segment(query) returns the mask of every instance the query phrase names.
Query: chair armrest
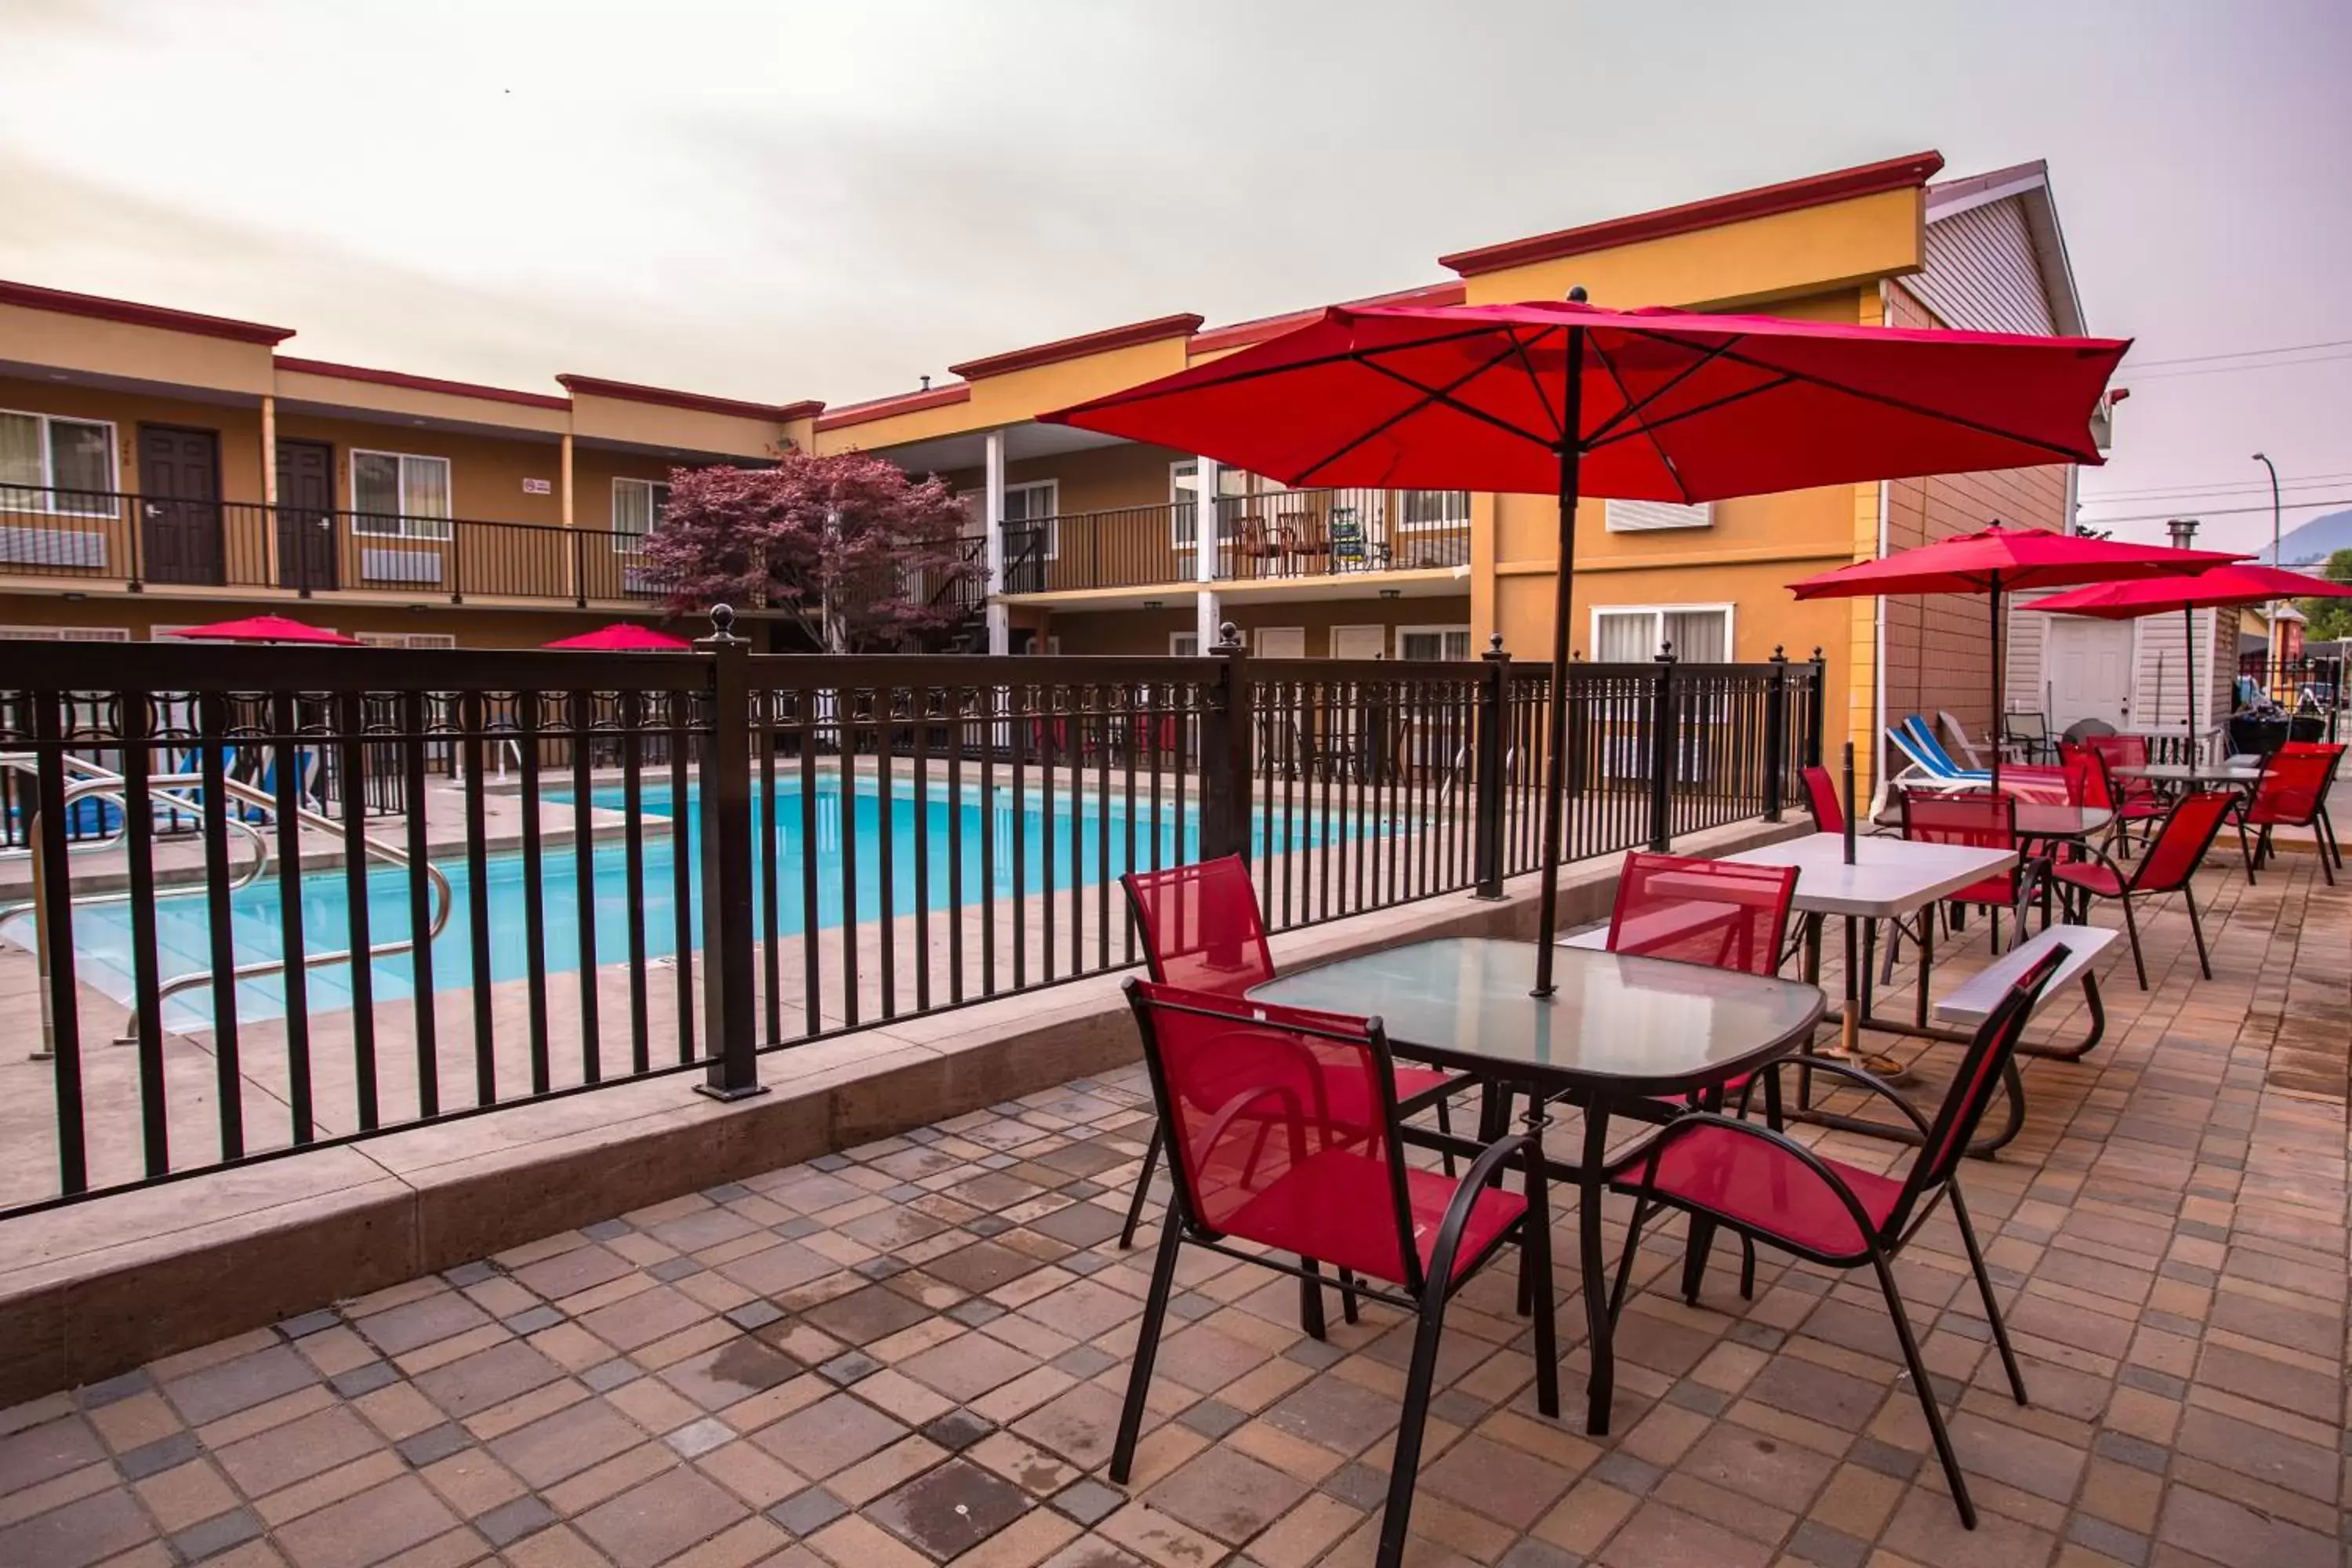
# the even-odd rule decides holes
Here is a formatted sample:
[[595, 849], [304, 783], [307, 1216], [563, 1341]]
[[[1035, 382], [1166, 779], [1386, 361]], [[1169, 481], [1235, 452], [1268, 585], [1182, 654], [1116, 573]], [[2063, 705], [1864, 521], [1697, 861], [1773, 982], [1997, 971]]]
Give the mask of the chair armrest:
[[1435, 1291], [1433, 1300], [1442, 1300], [1451, 1288], [1454, 1258], [1477, 1198], [1504, 1163], [1527, 1151], [1530, 1141], [1526, 1133], [1509, 1134], [1486, 1148], [1465, 1172], [1449, 1203], [1435, 1237], [1423, 1282], [1423, 1292]]
[[1808, 1071], [1823, 1073], [1855, 1084], [1893, 1102], [1925, 1139], [1930, 1130], [1928, 1121], [1886, 1080], [1849, 1061], [1810, 1055], [1801, 1054], [1778, 1058], [1752, 1075], [1741, 1096], [1741, 1110], [1744, 1115], [1756, 1081], [1784, 1068], [1798, 1068]]

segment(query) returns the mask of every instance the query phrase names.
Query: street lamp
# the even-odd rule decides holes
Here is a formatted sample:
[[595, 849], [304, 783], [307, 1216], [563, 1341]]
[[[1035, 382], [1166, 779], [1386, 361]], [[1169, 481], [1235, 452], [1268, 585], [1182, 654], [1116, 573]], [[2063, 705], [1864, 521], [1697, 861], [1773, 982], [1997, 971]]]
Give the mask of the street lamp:
[[[2284, 636], [2281, 616], [2282, 601], [2273, 599], [2269, 605], [2269, 658], [2272, 673], [2270, 687], [2274, 699], [2284, 681]], [[2263, 464], [2268, 471], [2273, 498], [2273, 569], [2284, 570], [2281, 542], [2281, 514], [2279, 483], [2274, 464], [2263, 453], [2258, 452], [2251, 458]]]

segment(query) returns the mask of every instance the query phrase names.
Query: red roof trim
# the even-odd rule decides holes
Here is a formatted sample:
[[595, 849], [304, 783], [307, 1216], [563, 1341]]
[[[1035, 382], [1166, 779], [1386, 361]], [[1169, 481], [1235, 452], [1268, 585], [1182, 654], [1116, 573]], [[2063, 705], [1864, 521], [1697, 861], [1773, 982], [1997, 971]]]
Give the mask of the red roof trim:
[[274, 360], [278, 370], [556, 410], [568, 410], [571, 405], [568, 398], [393, 372], [279, 355]]
[[1944, 166], [1940, 153], [1929, 151], [1900, 158], [1844, 169], [1629, 216], [1600, 222], [1441, 257], [1439, 263], [1465, 277], [1655, 239], [1895, 190], [1922, 186]]
[[823, 401], [807, 400], [782, 405], [772, 405], [606, 380], [566, 373], [554, 378], [572, 393], [690, 410], [782, 422], [813, 416], [824, 408]]
[[0, 281], [0, 303], [43, 310], [203, 335], [262, 345], [273, 345], [294, 335], [294, 330], [14, 282]]
[[[1321, 318], [1322, 307], [1234, 323], [1193, 335], [1190, 345], [1191, 353], [1199, 353], [1253, 345]], [[1465, 284], [1446, 281], [1343, 302], [1346, 306], [1450, 306], [1463, 304], [1467, 294]]]
[[814, 427], [819, 431], [828, 431], [872, 422], [895, 416], [969, 402], [972, 392], [968, 383], [957, 383], [943, 386], [892, 395], [856, 404], [838, 405], [818, 417]]
[[1165, 316], [948, 366], [950, 373], [971, 381], [1194, 333], [1204, 321], [1195, 313], [1182, 313]]

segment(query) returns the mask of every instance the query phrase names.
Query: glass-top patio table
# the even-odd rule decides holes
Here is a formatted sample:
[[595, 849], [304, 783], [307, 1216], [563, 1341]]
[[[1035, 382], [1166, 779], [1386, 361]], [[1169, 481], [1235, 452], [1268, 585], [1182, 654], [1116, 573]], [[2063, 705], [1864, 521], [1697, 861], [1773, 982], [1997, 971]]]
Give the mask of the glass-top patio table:
[[[1706, 1089], [1789, 1053], [1808, 1038], [1825, 1010], [1824, 997], [1813, 985], [1665, 961], [1567, 949], [1558, 951], [1553, 996], [1531, 996], [1538, 949], [1530, 942], [1462, 937], [1414, 943], [1299, 970], [1253, 988], [1251, 999], [1381, 1018], [1397, 1054], [1476, 1076], [1489, 1084], [1530, 1093], [1527, 1131], [1539, 1151], [1547, 1101], [1568, 1095], [1584, 1110], [1582, 1156], [1559, 1173], [1580, 1189], [1580, 1265], [1589, 1330], [1589, 1432], [1607, 1432], [1614, 1374], [1600, 1204], [1609, 1181], [1608, 1121], [1613, 1109]], [[1507, 1100], [1490, 1096], [1489, 1141], [1504, 1131], [1491, 1118]]]
[[2259, 782], [2263, 772], [2258, 765], [2233, 764], [2225, 761], [2194, 763], [2173, 763], [2116, 765], [2111, 770], [2118, 776], [2138, 778], [2161, 786], [2179, 788], [2202, 784], [2220, 784], [2249, 788]]

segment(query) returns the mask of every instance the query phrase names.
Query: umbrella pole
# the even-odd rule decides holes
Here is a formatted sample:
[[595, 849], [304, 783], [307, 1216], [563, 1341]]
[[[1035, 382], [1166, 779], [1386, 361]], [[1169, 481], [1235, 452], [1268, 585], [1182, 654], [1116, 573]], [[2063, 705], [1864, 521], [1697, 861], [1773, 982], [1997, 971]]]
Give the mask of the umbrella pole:
[[2005, 703], [2005, 671], [2002, 661], [2002, 595], [1999, 574], [1992, 574], [1990, 599], [1991, 609], [1990, 640], [1992, 707], [1991, 724], [1991, 789], [1997, 794], [2000, 789], [2001, 751], [2000, 741]]
[[2194, 647], [2195, 636], [2193, 605], [2184, 602], [2184, 651], [2186, 680], [2184, 730], [2186, 739], [2183, 761], [2194, 763], [2199, 760], [2198, 693]]
[[1581, 328], [1569, 330], [1562, 422], [1564, 434], [1559, 454], [1559, 554], [1551, 660], [1551, 699], [1548, 711], [1545, 813], [1535, 982], [1532, 995], [1544, 998], [1553, 994], [1558, 918], [1557, 875], [1562, 854], [1574, 552], [1574, 524], [1580, 481], [1580, 393], [1584, 335]]

